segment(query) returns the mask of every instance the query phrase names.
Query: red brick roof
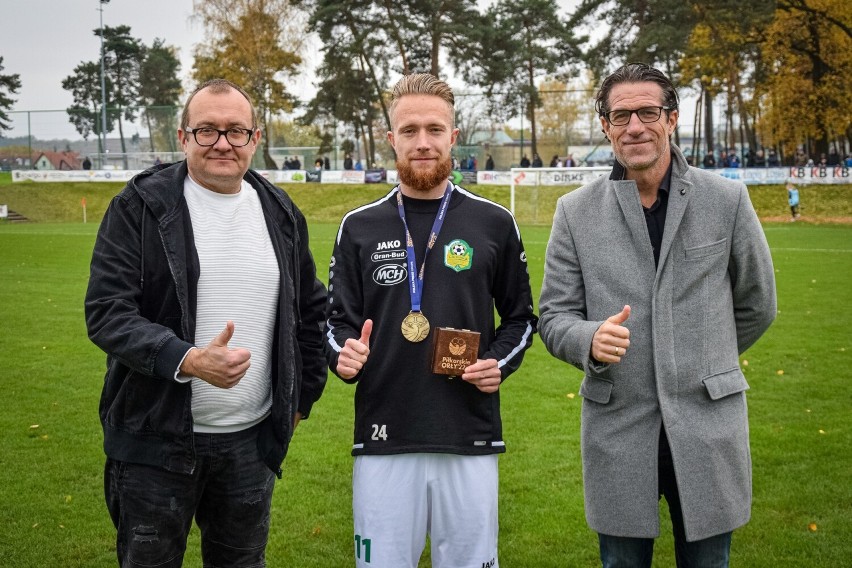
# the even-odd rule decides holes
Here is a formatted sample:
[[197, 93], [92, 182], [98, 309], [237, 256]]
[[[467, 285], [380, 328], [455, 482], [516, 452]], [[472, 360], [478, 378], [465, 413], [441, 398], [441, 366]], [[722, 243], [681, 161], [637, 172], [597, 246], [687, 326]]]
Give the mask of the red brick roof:
[[33, 163], [35, 163], [43, 156], [49, 161], [56, 170], [77, 170], [82, 169], [82, 161], [78, 153], [73, 151], [65, 152], [42, 151], [33, 154]]

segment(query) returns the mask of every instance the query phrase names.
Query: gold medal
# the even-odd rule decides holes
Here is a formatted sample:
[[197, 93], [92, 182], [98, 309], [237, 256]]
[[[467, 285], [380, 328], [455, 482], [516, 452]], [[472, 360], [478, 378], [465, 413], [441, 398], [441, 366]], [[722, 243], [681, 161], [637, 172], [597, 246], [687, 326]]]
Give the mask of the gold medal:
[[430, 329], [430, 325], [426, 317], [420, 312], [411, 311], [404, 319], [401, 325], [401, 330], [404, 337], [411, 342], [421, 342], [428, 336]]

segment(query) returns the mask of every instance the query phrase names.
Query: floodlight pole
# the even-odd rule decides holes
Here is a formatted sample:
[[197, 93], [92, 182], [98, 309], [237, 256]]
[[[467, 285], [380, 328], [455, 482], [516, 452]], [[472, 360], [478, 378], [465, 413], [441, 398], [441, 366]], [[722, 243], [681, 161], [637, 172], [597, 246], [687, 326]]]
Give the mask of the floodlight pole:
[[519, 166], [522, 159], [523, 159], [524, 145], [524, 120], [525, 106], [525, 101], [522, 97], [522, 105], [520, 115], [520, 149]]
[[103, 169], [104, 159], [104, 155], [106, 152], [106, 127], [107, 123], [106, 114], [106, 98], [105, 75], [105, 59], [104, 38], [103, 13], [103, 4], [109, 3], [109, 0], [99, 0], [100, 24], [101, 52], [101, 92], [102, 98], [101, 121], [102, 122], [101, 129], [102, 140], [101, 153], [101, 166]]

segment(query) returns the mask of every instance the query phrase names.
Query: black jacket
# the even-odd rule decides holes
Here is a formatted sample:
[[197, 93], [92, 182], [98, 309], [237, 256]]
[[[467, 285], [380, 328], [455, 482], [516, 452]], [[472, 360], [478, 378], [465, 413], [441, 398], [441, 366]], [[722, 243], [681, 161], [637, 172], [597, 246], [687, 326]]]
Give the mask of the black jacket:
[[[182, 193], [187, 171], [185, 162], [154, 167], [134, 177], [112, 201], [101, 224], [92, 257], [90, 278], [85, 303], [86, 321], [90, 339], [107, 353], [107, 369], [100, 404], [105, 453], [113, 459], [162, 467], [173, 472], [190, 473], [195, 467], [190, 382], [180, 383], [172, 379], [181, 359], [194, 342], [196, 298], [199, 266], [190, 216]], [[307, 417], [314, 402], [320, 397], [328, 374], [322, 350], [322, 327], [325, 287], [316, 277], [315, 263], [309, 250], [306, 220], [286, 194], [250, 170], [244, 178], [257, 190], [281, 272], [281, 283], [272, 361], [272, 407], [270, 417], [262, 423], [257, 443], [264, 462], [280, 476], [280, 467], [287, 452], [296, 410]]]
[[[414, 344], [403, 338], [400, 325], [411, 309], [406, 266], [406, 238], [393, 189], [386, 197], [348, 213], [341, 223], [331, 263], [327, 314], [326, 353], [331, 369], [336, 371], [339, 353], [348, 338], [359, 338], [364, 320], [373, 319], [369, 359], [361, 372], [348, 382], [356, 382], [353, 455], [430, 452], [472, 455], [504, 452], [499, 392], [485, 394], [471, 384], [431, 373], [432, 338]], [[445, 222], [426, 261], [422, 310], [432, 327], [462, 328], [481, 332], [479, 359], [497, 359], [503, 380], [519, 368], [536, 328], [526, 257], [517, 225], [509, 211], [455, 185]], [[420, 266], [440, 200], [405, 199], [406, 218], [415, 247], [416, 266]], [[466, 252], [462, 258], [452, 254], [460, 244]], [[495, 321], [495, 309], [501, 321]]]

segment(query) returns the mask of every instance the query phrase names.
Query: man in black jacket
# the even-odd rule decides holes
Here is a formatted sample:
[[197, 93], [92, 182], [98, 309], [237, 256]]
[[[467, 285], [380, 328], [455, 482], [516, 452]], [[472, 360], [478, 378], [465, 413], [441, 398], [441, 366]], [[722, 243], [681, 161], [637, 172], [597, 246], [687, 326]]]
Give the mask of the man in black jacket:
[[120, 566], [180, 566], [193, 516], [201, 530], [203, 564], [221, 566], [264, 566], [272, 491], [295, 427], [323, 392], [327, 371], [320, 338], [326, 289], [317, 279], [305, 219], [285, 193], [248, 169], [260, 137], [251, 100], [237, 84], [215, 79], [200, 86], [187, 100], [178, 135], [187, 160], [176, 164], [155, 166], [132, 179], [108, 207], [95, 245], [85, 306], [89, 338], [107, 353], [107, 370], [100, 405], [106, 456], [105, 491], [108, 510], [117, 529], [117, 553]]

